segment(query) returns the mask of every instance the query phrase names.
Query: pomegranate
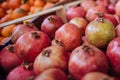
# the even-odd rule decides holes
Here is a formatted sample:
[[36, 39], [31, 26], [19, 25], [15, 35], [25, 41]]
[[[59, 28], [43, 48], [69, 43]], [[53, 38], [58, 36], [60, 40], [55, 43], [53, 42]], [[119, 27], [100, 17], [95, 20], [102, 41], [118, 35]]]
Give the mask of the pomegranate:
[[98, 72], [92, 72], [88, 73], [84, 76], [83, 76], [81, 80], [115, 80], [115, 78], [111, 77], [104, 73]]
[[69, 57], [68, 53], [65, 49], [64, 47], [58, 46], [52, 46], [45, 48], [36, 58], [34, 62], [34, 72], [37, 74], [39, 74], [45, 70], [51, 68], [57, 68], [62, 70], [66, 72], [67, 72], [68, 65], [68, 61]]
[[19, 37], [25, 33], [30, 31], [34, 31], [39, 30], [31, 23], [24, 23], [26, 24], [21, 24], [17, 25], [14, 31], [11, 36], [11, 39], [13, 43], [15, 43]]
[[15, 50], [15, 52], [18, 56], [20, 58], [25, 61], [30, 62], [34, 62], [34, 60], [39, 53], [45, 48], [51, 45], [51, 41], [47, 34], [44, 33], [40, 31], [32, 31], [28, 32], [24, 34], [21, 36], [20, 37], [16, 42], [14, 46]]
[[107, 7], [108, 13], [113, 14], [115, 14], [115, 3], [110, 3]]
[[48, 69], [44, 71], [35, 78], [35, 80], [68, 80], [67, 76], [62, 70], [55, 68], [51, 68], [49, 69]]
[[86, 18], [88, 21], [92, 21], [98, 17], [99, 16], [95, 14], [102, 13], [107, 13], [107, 9], [105, 7], [101, 6], [96, 6], [91, 8], [87, 11], [85, 18], [86, 16]]
[[86, 38], [90, 44], [91, 44], [99, 48], [105, 48], [110, 41], [117, 36], [116, 35], [114, 24], [113, 26], [112, 22], [110, 22], [110, 21], [103, 18], [97, 18], [99, 19], [95, 19], [95, 20], [90, 22], [86, 28], [85, 34]]
[[31, 65], [21, 65], [17, 67], [12, 70], [7, 76], [6, 80], [33, 80], [33, 79], [35, 76], [35, 74], [32, 68], [31, 69]]
[[0, 64], [3, 69], [7, 72], [11, 71], [12, 69], [20, 65], [21, 65], [22, 61], [17, 57], [16, 53], [15, 53], [13, 48], [15, 48], [11, 45], [9, 45], [7, 46], [0, 51]]
[[112, 22], [115, 28], [118, 24], [118, 22], [114, 15], [110, 14], [104, 14], [104, 18]]
[[96, 0], [96, 4], [102, 6], [106, 7], [106, 9], [109, 4], [109, 0]]
[[57, 44], [64, 47], [69, 51], [71, 51], [75, 48], [81, 44], [82, 40], [81, 36], [82, 34], [79, 29], [75, 24], [71, 23], [66, 23], [56, 31], [55, 36], [55, 40], [56, 44]]
[[110, 62], [112, 74], [117, 75], [117, 73], [119, 77], [120, 73], [120, 60], [119, 62], [120, 58], [120, 52], [119, 54], [120, 50], [120, 37], [116, 37], [118, 38], [113, 39], [108, 45], [107, 49], [106, 54]]
[[66, 12], [66, 16], [68, 20], [68, 21], [75, 17], [84, 17], [86, 13], [86, 12], [83, 7], [79, 6], [73, 6], [69, 8], [68, 8]]
[[63, 25], [63, 21], [62, 20], [59, 16], [55, 15], [51, 15], [46, 18], [44, 20], [41, 25], [41, 31], [45, 32], [52, 40], [54, 38], [55, 32], [57, 29]]
[[68, 22], [75, 24], [79, 29], [83, 36], [85, 34], [85, 30], [88, 23], [86, 19], [81, 17], [76, 17], [72, 19]]
[[107, 72], [109, 68], [107, 59], [104, 53], [99, 49], [94, 46], [93, 46], [89, 44], [86, 43], [78, 47], [73, 50], [70, 56], [69, 63], [68, 67], [69, 69], [70, 74], [76, 79], [74, 80], [81, 80], [81, 79], [86, 73], [93, 72], [97, 72], [95, 71], [100, 72], [107, 73]]
[[95, 1], [91, 0], [84, 0], [81, 4], [81, 6], [85, 9], [83, 10], [87, 11], [91, 8], [96, 6], [97, 5]]
[[120, 17], [120, 0], [118, 0], [115, 6], [115, 10], [116, 14]]
[[115, 29], [116, 31], [117, 38], [119, 35], [120, 37], [120, 24], [118, 24]]
[[116, 14], [114, 14], [114, 16], [116, 19], [119, 24], [120, 22], [120, 17]]

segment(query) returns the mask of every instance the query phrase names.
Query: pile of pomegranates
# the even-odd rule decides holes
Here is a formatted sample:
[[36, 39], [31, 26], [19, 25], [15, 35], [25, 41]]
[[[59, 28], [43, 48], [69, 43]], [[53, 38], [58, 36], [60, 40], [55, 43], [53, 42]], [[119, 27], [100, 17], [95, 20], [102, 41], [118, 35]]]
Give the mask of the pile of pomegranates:
[[85, 0], [80, 3], [80, 5], [72, 6], [66, 9], [66, 13], [65, 14], [68, 22], [64, 23], [63, 20], [57, 15], [49, 15], [44, 19], [39, 27], [37, 27], [33, 24], [29, 23], [23, 24], [18, 24], [16, 28], [11, 36], [12, 44], [8, 45], [1, 50], [0, 53], [0, 80], [55, 80], [120, 80], [120, 0]]

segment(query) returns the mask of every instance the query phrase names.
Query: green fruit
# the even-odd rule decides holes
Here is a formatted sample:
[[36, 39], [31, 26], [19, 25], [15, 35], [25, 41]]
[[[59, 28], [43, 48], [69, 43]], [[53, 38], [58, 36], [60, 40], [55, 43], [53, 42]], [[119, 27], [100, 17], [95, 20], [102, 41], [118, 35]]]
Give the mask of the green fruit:
[[107, 20], [102, 18], [97, 18], [99, 19], [95, 19], [95, 20], [90, 22], [86, 28], [85, 34], [86, 38], [90, 44], [91, 44], [99, 48], [104, 48], [112, 39], [116, 37], [115, 27], [114, 27], [113, 23]]

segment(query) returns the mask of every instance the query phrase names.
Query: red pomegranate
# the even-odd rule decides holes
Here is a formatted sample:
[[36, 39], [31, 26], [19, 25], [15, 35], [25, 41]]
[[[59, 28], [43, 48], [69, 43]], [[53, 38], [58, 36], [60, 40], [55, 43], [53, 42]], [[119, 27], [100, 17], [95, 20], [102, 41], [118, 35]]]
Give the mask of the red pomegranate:
[[84, 17], [86, 13], [86, 12], [83, 7], [79, 6], [73, 6], [69, 8], [68, 8], [66, 12], [66, 16], [68, 20], [68, 21], [75, 17]]
[[27, 32], [33, 31], [37, 31], [38, 29], [31, 23], [24, 23], [26, 24], [21, 24], [17, 25], [14, 31], [11, 36], [11, 39], [14, 44], [20, 36]]
[[107, 73], [107, 72], [109, 68], [107, 59], [104, 53], [99, 49], [89, 44], [86, 43], [84, 44], [83, 45], [78, 47], [73, 50], [70, 56], [69, 62], [69, 66], [68, 66], [70, 74], [76, 79], [74, 80], [81, 80], [81, 79], [86, 73], [93, 72], [97, 72], [95, 71], [100, 72]]
[[120, 50], [120, 37], [118, 37], [114, 39], [108, 44], [106, 52], [106, 54], [110, 62], [110, 64], [111, 68], [110, 68], [113, 75], [118, 75], [119, 77], [120, 73], [120, 60], [119, 62], [120, 56], [120, 52], [119, 54]]
[[71, 23], [72, 23], [76, 25], [79, 29], [83, 36], [85, 34], [85, 30], [88, 23], [86, 19], [81, 17], [76, 17], [72, 19], [68, 22]]
[[6, 78], [6, 80], [33, 80], [35, 76], [35, 74], [31, 67], [31, 65], [21, 65], [15, 68], [9, 73], [8, 74]]
[[81, 38], [82, 32], [81, 33], [79, 29], [75, 24], [71, 23], [66, 23], [58, 29], [55, 34], [55, 42], [56, 44], [64, 47], [69, 51], [71, 51], [75, 48], [80, 45], [82, 41], [82, 36]]
[[104, 73], [98, 72], [91, 72], [86, 74], [85, 73], [85, 77], [84, 75], [81, 80], [117, 80], [115, 78], [111, 77], [108, 75]]
[[34, 72], [37, 74], [39, 74], [47, 69], [52, 68], [57, 68], [62, 70], [66, 72], [67, 72], [68, 66], [68, 61], [69, 57], [68, 53], [65, 49], [64, 47], [58, 46], [52, 46], [45, 48], [36, 58], [34, 62]]
[[14, 47], [11, 45], [9, 45], [7, 46], [0, 51], [0, 64], [3, 69], [7, 72], [11, 71], [12, 69], [20, 65], [21, 65], [22, 61], [22, 60], [19, 59], [14, 51]]
[[96, 6], [97, 5], [95, 1], [91, 0], [84, 0], [81, 4], [81, 6], [85, 9], [83, 10], [87, 11], [91, 8]]
[[67, 76], [62, 70], [55, 68], [51, 68], [49, 69], [48, 69], [44, 71], [35, 78], [35, 80], [68, 80]]
[[55, 34], [55, 31], [64, 24], [62, 20], [59, 16], [55, 15], [51, 15], [47, 17], [46, 17], [42, 23], [40, 29], [41, 27], [41, 31], [45, 32], [51, 39], [53, 39]]
[[20, 58], [25, 61], [32, 62], [34, 62], [34, 60], [39, 53], [45, 48], [51, 45], [51, 41], [47, 34], [44, 33], [40, 31], [33, 31], [26, 33], [21, 36], [16, 42], [14, 46], [15, 50], [15, 52], [18, 56]]
[[86, 15], [86, 19], [89, 21], [92, 21], [98, 17], [98, 15], [96, 14], [101, 13], [107, 13], [107, 9], [105, 7], [101, 6], [96, 6], [91, 8], [87, 11]]

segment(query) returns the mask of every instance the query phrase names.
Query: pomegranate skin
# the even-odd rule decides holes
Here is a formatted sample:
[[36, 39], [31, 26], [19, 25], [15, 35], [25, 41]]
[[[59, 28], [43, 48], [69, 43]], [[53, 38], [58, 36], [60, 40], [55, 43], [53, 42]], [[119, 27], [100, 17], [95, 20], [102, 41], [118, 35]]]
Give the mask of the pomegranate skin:
[[116, 31], [117, 38], [119, 35], [120, 37], [120, 24], [118, 24], [115, 29]]
[[25, 24], [21, 24], [17, 25], [14, 31], [11, 36], [11, 39], [14, 44], [20, 36], [27, 32], [34, 31], [38, 31], [38, 29], [31, 23], [27, 23]]
[[78, 47], [73, 50], [70, 56], [69, 63], [68, 67], [69, 69], [70, 74], [77, 80], [80, 80], [86, 73], [93, 72], [100, 72], [107, 73], [109, 68], [107, 59], [103, 52], [97, 48], [91, 45], [86, 43], [87, 44], [83, 44], [83, 45]]
[[27, 33], [26, 33], [21, 36], [17, 41], [14, 46], [16, 54], [18, 55], [18, 57], [24, 61], [30, 62], [34, 62], [34, 60], [39, 53], [45, 48], [51, 45], [51, 41], [49, 37], [44, 33], [40, 31], [32, 31]]
[[120, 37], [116, 37], [118, 38], [113, 39], [108, 45], [107, 49], [106, 54], [110, 62], [111, 69], [110, 67], [110, 69], [113, 75], [118, 75], [119, 77], [120, 73], [120, 60], [119, 62], [120, 56], [120, 52], [119, 54], [120, 50]]
[[111, 77], [104, 73], [98, 72], [91, 72], [86, 74], [82, 77], [82, 79], [80, 80], [117, 80], [113, 77]]
[[67, 19], [69, 22], [72, 18], [77, 17], [84, 17], [86, 13], [86, 12], [82, 6], [72, 6], [74, 7], [69, 7], [71, 8], [67, 9], [66, 14]]
[[50, 68], [52, 69], [48, 69], [44, 71], [35, 78], [35, 80], [68, 80], [67, 76], [62, 70], [55, 68]]
[[108, 13], [106, 8], [102, 6], [97, 6], [90, 8], [87, 12], [85, 16], [86, 18], [89, 22], [92, 21], [98, 17], [98, 15], [96, 14], [101, 13]]
[[7, 72], [9, 72], [14, 68], [20, 65], [21, 65], [22, 61], [22, 60], [19, 59], [16, 54], [13, 50], [13, 49], [12, 45], [9, 45], [7, 46], [0, 51], [0, 64], [3, 69]]
[[80, 32], [79, 28], [76, 28], [78, 27], [74, 24], [70, 23], [66, 23], [58, 29], [55, 34], [55, 41], [57, 44], [58, 45], [65, 47], [66, 50], [71, 51], [75, 48], [81, 44], [82, 40], [82, 32]]
[[37, 74], [39, 74], [47, 69], [52, 68], [57, 68], [62, 70], [66, 72], [68, 71], [68, 63], [69, 57], [68, 53], [65, 49], [64, 47], [58, 46], [52, 46], [45, 48], [36, 58], [34, 62], [34, 67], [33, 65], [34, 69], [34, 72]]
[[47, 17], [46, 17], [42, 23], [40, 29], [41, 27], [41, 31], [45, 32], [51, 39], [53, 39], [55, 34], [55, 31], [64, 24], [62, 20], [59, 16], [55, 15], [51, 15]]
[[17, 67], [10, 72], [7, 76], [6, 80], [32, 80], [35, 76], [35, 74], [33, 70], [31, 69], [27, 69], [22, 65], [21, 65]]

